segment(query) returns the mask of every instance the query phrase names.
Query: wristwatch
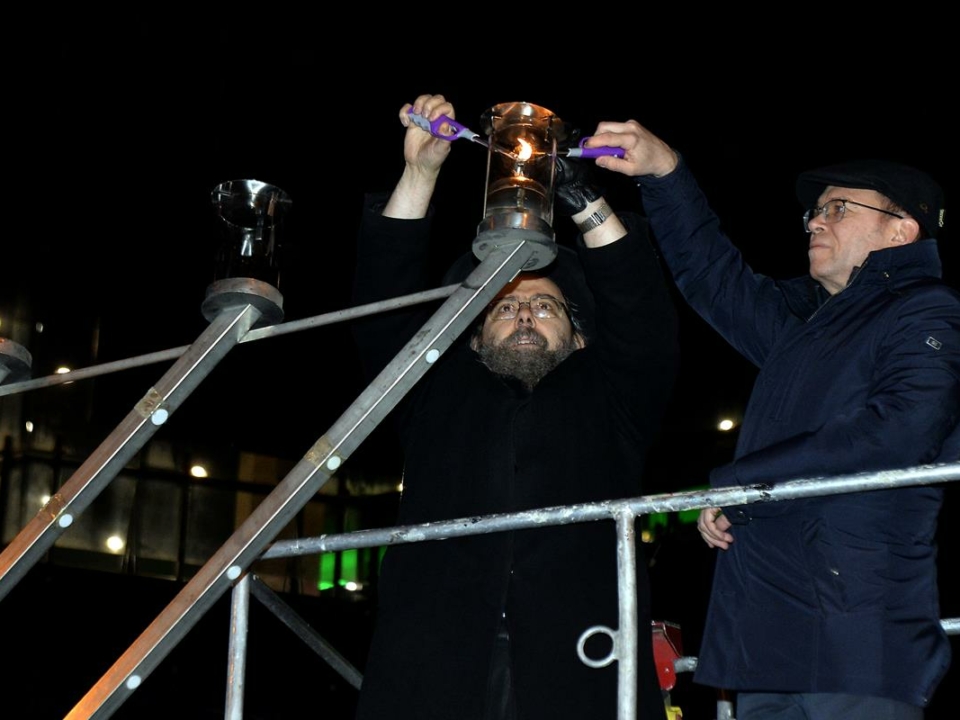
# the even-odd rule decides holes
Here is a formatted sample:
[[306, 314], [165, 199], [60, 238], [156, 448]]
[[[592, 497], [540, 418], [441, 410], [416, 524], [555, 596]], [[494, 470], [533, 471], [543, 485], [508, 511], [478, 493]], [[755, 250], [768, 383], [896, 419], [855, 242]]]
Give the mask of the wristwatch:
[[580, 232], [584, 233], [597, 227], [603, 223], [613, 212], [609, 205], [604, 201], [598, 210], [593, 213], [583, 221], [576, 223]]

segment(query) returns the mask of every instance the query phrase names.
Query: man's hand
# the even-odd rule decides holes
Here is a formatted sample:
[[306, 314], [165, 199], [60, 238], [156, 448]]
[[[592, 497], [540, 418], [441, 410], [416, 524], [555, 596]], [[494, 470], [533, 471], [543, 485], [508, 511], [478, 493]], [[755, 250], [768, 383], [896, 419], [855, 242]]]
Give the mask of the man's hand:
[[632, 177], [647, 175], [661, 177], [670, 173], [676, 168], [678, 161], [676, 153], [670, 146], [633, 119], [626, 122], [603, 122], [599, 123], [595, 134], [586, 141], [585, 147], [610, 146], [624, 148], [624, 158], [602, 156], [596, 159], [596, 164], [600, 167]]
[[453, 106], [441, 95], [419, 95], [413, 104], [407, 103], [400, 109], [399, 118], [402, 125], [407, 128], [404, 140], [404, 170], [383, 211], [383, 216], [400, 219], [418, 219], [426, 216], [441, 166], [451, 151], [452, 141], [434, 136], [414, 123], [409, 114], [410, 110], [431, 122], [442, 115], [455, 119]]
[[408, 128], [404, 141], [404, 157], [407, 164], [420, 173], [436, 176], [442, 164], [450, 153], [452, 141], [436, 137], [416, 125], [410, 117], [410, 111], [432, 122], [442, 115], [455, 119], [453, 105], [445, 100], [444, 95], [421, 95], [411, 104], [405, 104], [398, 113], [401, 124]]
[[700, 513], [697, 524], [698, 529], [702, 537], [708, 546], [727, 550], [735, 538], [728, 531], [732, 524], [724, 514], [721, 508], [703, 508]]

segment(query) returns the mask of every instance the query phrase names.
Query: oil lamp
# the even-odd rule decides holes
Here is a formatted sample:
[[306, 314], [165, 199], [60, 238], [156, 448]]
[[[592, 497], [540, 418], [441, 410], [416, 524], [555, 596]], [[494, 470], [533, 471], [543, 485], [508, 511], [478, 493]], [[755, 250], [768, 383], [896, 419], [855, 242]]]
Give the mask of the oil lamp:
[[278, 252], [280, 248], [280, 233], [284, 218], [291, 205], [291, 198], [280, 188], [257, 180], [243, 179], [221, 183], [210, 194], [219, 219], [222, 237], [217, 254], [214, 282], [210, 285], [202, 308], [205, 317], [210, 321], [225, 308], [243, 304], [253, 304], [263, 312], [259, 325], [275, 323], [282, 319], [282, 296], [278, 290], [279, 280]]
[[538, 248], [524, 266], [523, 270], [537, 269], [549, 263], [556, 255], [552, 225], [555, 176], [558, 143], [566, 138], [565, 124], [548, 109], [527, 102], [512, 102], [495, 105], [481, 115], [483, 130], [488, 137], [486, 193], [483, 216], [473, 247], [475, 256], [483, 258], [498, 245], [524, 240]]

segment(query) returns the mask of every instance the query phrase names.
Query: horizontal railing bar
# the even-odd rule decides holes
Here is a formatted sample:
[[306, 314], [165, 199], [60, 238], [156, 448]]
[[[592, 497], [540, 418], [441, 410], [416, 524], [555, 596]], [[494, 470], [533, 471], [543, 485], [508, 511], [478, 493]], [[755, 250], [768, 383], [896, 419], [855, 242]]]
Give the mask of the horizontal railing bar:
[[[285, 335], [290, 333], [354, 319], [384, 311], [446, 298], [461, 286], [449, 285], [443, 287], [323, 314], [300, 320], [277, 324], [251, 330], [240, 340], [240, 344], [252, 341]], [[69, 383], [157, 363], [175, 360], [192, 346], [185, 345], [116, 361], [109, 362], [33, 379], [0, 385], [0, 397], [42, 388]]]
[[545, 508], [416, 524], [275, 542], [261, 555], [263, 559], [292, 557], [320, 553], [491, 533], [495, 532], [611, 519], [624, 508], [638, 515], [772, 502], [824, 495], [887, 489], [960, 480], [960, 462], [947, 464], [919, 466], [912, 468], [837, 476], [829, 478], [801, 478], [776, 484], [721, 488], [645, 496], [629, 499]]

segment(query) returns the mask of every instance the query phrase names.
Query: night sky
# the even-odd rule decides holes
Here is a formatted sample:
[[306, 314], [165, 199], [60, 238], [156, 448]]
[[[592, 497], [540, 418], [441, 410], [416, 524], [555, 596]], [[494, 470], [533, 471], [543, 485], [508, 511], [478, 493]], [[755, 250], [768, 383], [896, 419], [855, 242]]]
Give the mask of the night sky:
[[[59, 363], [82, 367], [190, 344], [207, 325], [200, 308], [212, 276], [221, 227], [210, 198], [213, 188], [227, 180], [253, 179], [279, 186], [293, 200], [282, 230], [280, 289], [288, 322], [348, 308], [355, 236], [363, 192], [389, 189], [402, 170], [402, 129], [395, 114], [420, 93], [442, 93], [454, 102], [460, 122], [478, 131], [481, 112], [497, 103], [522, 100], [544, 106], [587, 135], [601, 119], [637, 119], [676, 147], [691, 165], [727, 229], [755, 269], [773, 276], [806, 273], [805, 239], [792, 186], [797, 172], [854, 156], [881, 155], [926, 167], [952, 196], [956, 179], [947, 172], [953, 127], [935, 100], [957, 85], [930, 50], [921, 57], [816, 71], [795, 59], [802, 50], [772, 36], [718, 41], [699, 65], [676, 54], [681, 38], [643, 39], [643, 47], [584, 51], [587, 41], [523, 49], [522, 43], [444, 38], [443, 50], [433, 51], [428, 30], [344, 47], [297, 15], [204, 19], [145, 13], [117, 28], [86, 13], [32, 30], [26, 50], [7, 49], [7, 227], [0, 273], [0, 311], [24, 297], [46, 329], [34, 348], [33, 377], [48, 376]], [[298, 459], [363, 390], [346, 326], [340, 324], [238, 346], [178, 411], [173, 432], [197, 433]], [[683, 370], [669, 424], [708, 434], [719, 414], [741, 410], [755, 372], [683, 307]], [[486, 152], [481, 146], [459, 140], [440, 178], [435, 262], [439, 270], [469, 248], [484, 208]], [[110, 427], [168, 366], [156, 365], [98, 380], [98, 412]], [[600, 182], [619, 209], [638, 209], [638, 194], [624, 177], [601, 174]], [[960, 253], [949, 225], [941, 244], [948, 277], [960, 281]], [[569, 242], [573, 229], [568, 219], [555, 220], [558, 243]], [[911, 99], [919, 80], [926, 91]]]

